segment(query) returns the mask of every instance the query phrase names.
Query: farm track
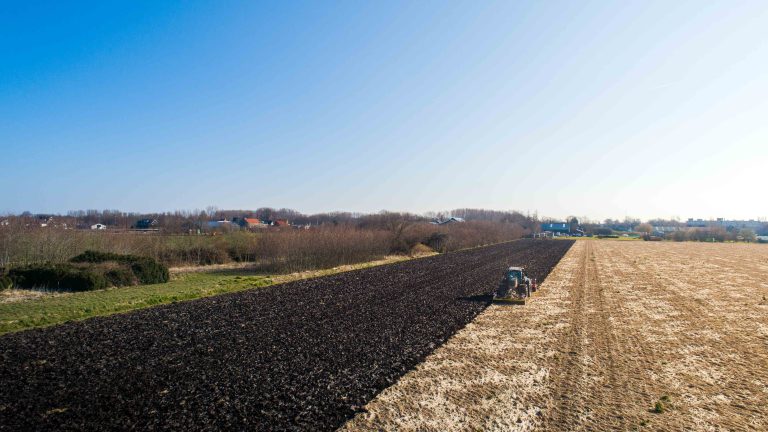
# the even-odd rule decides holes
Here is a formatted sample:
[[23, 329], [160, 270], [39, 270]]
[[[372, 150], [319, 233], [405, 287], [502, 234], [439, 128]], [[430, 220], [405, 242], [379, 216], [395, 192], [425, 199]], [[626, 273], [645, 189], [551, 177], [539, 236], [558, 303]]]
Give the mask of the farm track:
[[636, 334], [623, 332], [626, 323], [623, 319], [626, 312], [621, 302], [611, 294], [612, 288], [601, 281], [597, 265], [597, 253], [593, 242], [583, 242], [582, 262], [576, 274], [576, 281], [570, 293], [571, 308], [570, 313], [571, 332], [564, 333], [560, 341], [565, 350], [561, 350], [560, 360], [553, 369], [552, 378], [553, 399], [548, 407], [549, 415], [543, 415], [542, 430], [629, 430], [637, 427], [640, 420], [629, 414], [633, 409], [633, 401], [653, 398], [652, 394], [644, 390], [642, 375], [624, 372], [652, 370], [653, 357], [640, 341]]
[[431, 352], [486, 308], [506, 265], [522, 264], [541, 282], [573, 243], [565, 241], [519, 241], [248, 291], [7, 335], [0, 339], [0, 430], [210, 429], [261, 430], [331, 430], [343, 424], [375, 396], [424, 359]]

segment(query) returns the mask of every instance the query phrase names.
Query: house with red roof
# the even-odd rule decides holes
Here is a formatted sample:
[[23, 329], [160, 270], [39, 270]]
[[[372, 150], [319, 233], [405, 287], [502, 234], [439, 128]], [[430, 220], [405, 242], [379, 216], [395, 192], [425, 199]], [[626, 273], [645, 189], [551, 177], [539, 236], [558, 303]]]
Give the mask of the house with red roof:
[[260, 220], [256, 218], [248, 217], [243, 217], [241, 218], [237, 217], [233, 218], [232, 222], [237, 224], [242, 228], [252, 229], [257, 228], [264, 226], [264, 223]]

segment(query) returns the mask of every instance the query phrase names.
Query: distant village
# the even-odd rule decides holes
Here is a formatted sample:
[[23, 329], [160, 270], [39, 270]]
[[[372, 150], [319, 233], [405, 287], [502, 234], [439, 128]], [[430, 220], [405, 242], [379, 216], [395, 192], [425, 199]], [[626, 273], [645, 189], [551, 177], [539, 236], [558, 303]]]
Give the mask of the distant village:
[[[119, 222], [110, 224], [103, 222], [88, 223], [83, 221], [84, 217], [39, 214], [33, 215], [13, 216], [0, 220], [0, 227], [6, 227], [10, 225], [21, 225], [28, 228], [48, 228], [105, 231], [125, 231], [149, 233], [164, 231], [177, 233], [196, 234], [216, 233], [240, 230], [258, 231], [273, 228], [308, 229], [317, 226], [337, 223], [335, 219], [326, 220], [327, 218], [317, 219], [314, 223], [307, 221], [305, 216], [302, 222], [296, 223], [284, 218], [259, 218], [252, 216], [215, 217], [210, 220], [191, 220], [187, 216], [179, 225], [178, 218], [172, 217], [170, 221], [163, 224], [159, 218], [148, 218], [144, 217], [131, 219], [121, 216]], [[450, 216], [443, 218], [439, 217], [431, 219], [430, 223], [436, 225], [445, 225], [465, 222], [464, 218]], [[348, 219], [350, 215], [344, 215], [339, 219]]]
[[[65, 229], [92, 230], [96, 231], [105, 230], [115, 230], [143, 232], [159, 232], [162, 226], [157, 218], [141, 218], [134, 221], [128, 226], [115, 224], [111, 225], [100, 222], [90, 224], [79, 222], [68, 216], [42, 215], [34, 215], [25, 217], [15, 217], [26, 227], [54, 228]], [[246, 229], [253, 230], [268, 229], [274, 227], [283, 227], [299, 229], [309, 229], [312, 224], [292, 224], [286, 219], [260, 219], [253, 217], [233, 217], [231, 218], [219, 218], [212, 220], [188, 223], [187, 231], [192, 234], [196, 233]], [[0, 227], [6, 227], [12, 224], [12, 218], [0, 219]]]

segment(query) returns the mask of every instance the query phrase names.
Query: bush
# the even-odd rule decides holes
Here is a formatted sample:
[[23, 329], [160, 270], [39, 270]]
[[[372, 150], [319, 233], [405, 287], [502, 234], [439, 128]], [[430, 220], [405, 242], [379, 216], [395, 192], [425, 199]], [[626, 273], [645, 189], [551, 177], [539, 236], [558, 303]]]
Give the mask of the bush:
[[106, 279], [103, 275], [84, 269], [76, 267], [70, 264], [40, 264], [11, 269], [8, 275], [15, 285], [24, 288], [34, 288], [38, 287], [56, 290], [86, 291], [106, 288], [108, 284]]
[[78, 271], [69, 272], [64, 275], [60, 282], [60, 286], [73, 291], [86, 291], [104, 289], [109, 285], [104, 275], [81, 269], [76, 270]]
[[448, 234], [439, 232], [433, 232], [423, 243], [433, 250], [441, 252], [445, 252], [446, 244], [448, 238]]
[[168, 282], [170, 278], [168, 268], [164, 265], [151, 258], [132, 255], [126, 255], [88, 250], [77, 256], [73, 257], [70, 261], [76, 263], [98, 263], [113, 262], [130, 265], [127, 269], [111, 269], [105, 273], [105, 277], [115, 286], [119, 286], [134, 285], [136, 280], [140, 284], [151, 284]]
[[147, 284], [164, 283], [168, 282], [170, 278], [168, 268], [161, 264], [150, 258], [142, 258], [131, 263], [130, 269], [139, 281], [139, 284]]
[[106, 271], [104, 275], [110, 285], [118, 287], [137, 285], [137, 279], [132, 270], [124, 268], [114, 268]]
[[13, 281], [10, 277], [6, 276], [0, 276], [0, 291], [10, 289], [13, 287]]
[[132, 255], [124, 255], [100, 252], [89, 250], [71, 259], [69, 263], [57, 264], [34, 264], [11, 269], [8, 274], [14, 285], [24, 288], [45, 288], [54, 290], [85, 291], [103, 289], [109, 286], [130, 286], [140, 284], [164, 283], [169, 280], [168, 268], [151, 258]]
[[409, 255], [414, 256], [415, 256], [434, 253], [434, 250], [422, 243], [418, 243], [410, 250]]

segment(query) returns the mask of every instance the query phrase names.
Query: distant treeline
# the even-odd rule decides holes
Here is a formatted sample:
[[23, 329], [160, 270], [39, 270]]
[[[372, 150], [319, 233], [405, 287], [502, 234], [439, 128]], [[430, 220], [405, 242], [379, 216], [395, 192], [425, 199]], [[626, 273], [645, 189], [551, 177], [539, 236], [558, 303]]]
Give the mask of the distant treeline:
[[729, 230], [722, 227], [708, 227], [704, 228], [693, 228], [686, 230], [672, 232], [665, 235], [666, 239], [677, 241], [712, 241], [716, 242], [733, 241], [741, 241], [752, 242], [757, 240], [755, 231], [751, 229], [733, 229]]
[[341, 225], [363, 227], [378, 227], [390, 224], [392, 220], [405, 220], [411, 222], [428, 222], [435, 219], [442, 220], [451, 217], [459, 217], [469, 221], [482, 221], [516, 223], [527, 229], [535, 229], [538, 223], [536, 216], [527, 216], [515, 211], [503, 211], [480, 209], [457, 209], [449, 211], [431, 212], [421, 215], [403, 212], [393, 212], [383, 211], [371, 214], [350, 212], [335, 212], [312, 214], [306, 214], [290, 209], [261, 208], [254, 210], [223, 210], [213, 207], [202, 210], [149, 213], [124, 212], [117, 210], [84, 210], [70, 211], [65, 214], [33, 214], [27, 211], [17, 215], [0, 216], [0, 220], [12, 225], [34, 225], [51, 219], [50, 227], [87, 228], [100, 222], [110, 228], [127, 229], [134, 227], [137, 221], [144, 219], [157, 220], [156, 227], [167, 233], [187, 233], [191, 230], [205, 228], [208, 221], [229, 220], [242, 217], [252, 217], [262, 220], [287, 220], [294, 225], [322, 226], [327, 225]]
[[750, 228], [720, 227], [716, 226], [704, 227], [670, 226], [676, 229], [671, 231], [661, 232], [655, 231], [654, 226], [649, 223], [643, 223], [625, 230], [616, 230], [612, 228], [600, 226], [586, 226], [586, 233], [593, 234], [602, 237], [625, 235], [630, 231], [636, 237], [644, 234], [651, 235], [660, 239], [678, 241], [713, 241], [717, 242], [732, 241], [741, 241], [752, 242], [758, 240], [758, 235], [764, 235], [768, 231], [768, 227], [762, 227], [758, 232]]

